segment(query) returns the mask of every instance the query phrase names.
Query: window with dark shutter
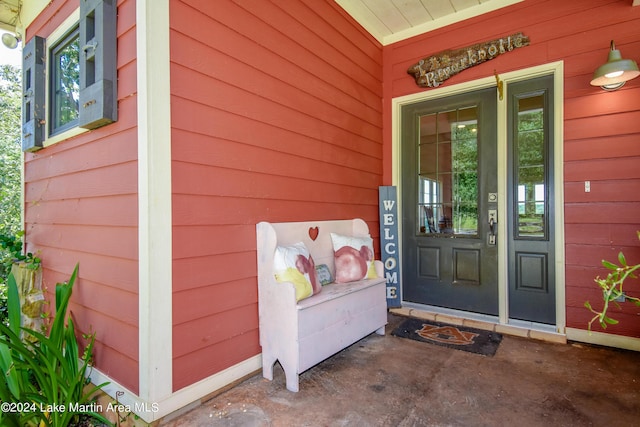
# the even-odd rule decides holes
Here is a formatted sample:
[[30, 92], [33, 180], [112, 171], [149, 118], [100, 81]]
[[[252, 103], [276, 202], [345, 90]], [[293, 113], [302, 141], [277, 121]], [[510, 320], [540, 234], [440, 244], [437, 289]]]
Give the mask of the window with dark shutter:
[[94, 129], [117, 121], [117, 36], [116, 32], [117, 10], [116, 0], [81, 0], [80, 5], [48, 39], [34, 36], [23, 50], [23, 109], [22, 138], [24, 151], [35, 151], [45, 146], [81, 133], [86, 129]]

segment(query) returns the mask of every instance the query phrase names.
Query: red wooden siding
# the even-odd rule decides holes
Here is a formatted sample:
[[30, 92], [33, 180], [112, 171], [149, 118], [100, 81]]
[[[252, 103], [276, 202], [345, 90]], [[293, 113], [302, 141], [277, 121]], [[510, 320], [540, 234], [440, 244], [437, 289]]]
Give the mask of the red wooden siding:
[[[95, 361], [100, 370], [132, 391], [138, 391], [138, 253], [137, 164], [135, 34], [135, 0], [120, 0], [118, 4], [119, 14], [118, 27], [119, 120], [115, 123], [58, 143], [25, 157], [25, 227], [27, 231], [27, 249], [36, 253], [43, 259], [44, 283], [52, 301], [55, 284], [68, 279], [76, 263], [80, 264], [79, 275], [70, 308], [78, 327], [83, 332], [96, 332]], [[79, 6], [79, 1], [53, 0], [27, 29], [28, 39], [35, 35], [47, 37]]]
[[173, 315], [174, 386], [176, 390], [259, 353], [255, 248], [255, 224], [260, 221], [300, 221], [360, 217], [366, 220], [376, 237], [378, 226], [377, 190], [382, 181], [382, 52], [380, 45], [354, 25], [351, 19], [331, 1], [216, 1], [176, 0], [171, 2], [171, 51], [174, 298]]
[[[598, 306], [601, 296], [593, 279], [607, 272], [599, 266], [602, 259], [615, 261], [620, 250], [624, 251], [630, 262], [640, 263], [640, 244], [634, 233], [640, 228], [640, 118], [640, 79], [631, 81], [622, 89], [611, 94], [589, 85], [593, 70], [606, 61], [610, 39], [614, 39], [624, 58], [640, 59], [640, 7], [632, 7], [629, 0], [592, 0], [578, 1], [526, 0], [521, 3], [414, 38], [385, 47], [385, 99], [422, 91], [406, 72], [408, 67], [424, 57], [448, 49], [459, 48], [521, 31], [531, 39], [531, 45], [462, 72], [443, 84], [450, 85], [493, 75], [494, 70], [501, 73], [560, 60], [564, 61], [565, 108], [564, 113], [564, 156], [566, 287], [567, 327], [586, 329], [591, 314], [582, 306], [586, 299]], [[619, 315], [611, 313], [621, 323], [606, 330], [611, 333], [640, 337], [640, 325], [637, 308], [627, 304]], [[391, 116], [388, 106], [385, 110], [385, 183], [390, 183], [391, 163]], [[591, 181], [591, 193], [584, 193], [585, 180]], [[640, 291], [640, 286], [636, 283], [628, 283], [628, 289]]]

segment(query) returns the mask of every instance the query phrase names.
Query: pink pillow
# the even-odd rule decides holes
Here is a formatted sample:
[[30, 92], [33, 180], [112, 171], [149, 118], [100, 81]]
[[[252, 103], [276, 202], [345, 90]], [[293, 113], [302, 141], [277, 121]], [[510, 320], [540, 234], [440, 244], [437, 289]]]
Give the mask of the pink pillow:
[[361, 280], [365, 278], [373, 278], [377, 277], [373, 263], [374, 259], [373, 240], [369, 237], [356, 237], [342, 236], [331, 232], [331, 236], [334, 250], [335, 266], [336, 270], [335, 275], [335, 283], [343, 283]]

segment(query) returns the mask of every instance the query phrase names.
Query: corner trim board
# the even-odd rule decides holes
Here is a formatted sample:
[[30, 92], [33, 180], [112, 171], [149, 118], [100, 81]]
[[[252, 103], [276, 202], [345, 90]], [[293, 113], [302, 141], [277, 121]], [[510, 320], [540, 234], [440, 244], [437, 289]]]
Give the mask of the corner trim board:
[[138, 143], [139, 295], [139, 352], [138, 367], [140, 400], [151, 402], [160, 402], [170, 397], [173, 391], [172, 290], [171, 141], [169, 7], [169, 0], [136, 0], [136, 11], [138, 114]]

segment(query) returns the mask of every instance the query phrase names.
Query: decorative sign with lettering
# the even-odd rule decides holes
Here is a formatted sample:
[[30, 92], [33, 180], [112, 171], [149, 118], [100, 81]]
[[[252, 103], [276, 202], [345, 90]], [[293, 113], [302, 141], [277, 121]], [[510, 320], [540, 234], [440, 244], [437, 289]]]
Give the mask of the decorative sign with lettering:
[[414, 76], [418, 86], [435, 88], [439, 86], [442, 82], [466, 69], [480, 64], [512, 50], [529, 45], [529, 38], [521, 33], [517, 33], [509, 36], [486, 42], [462, 49], [444, 51], [419, 61], [408, 69], [407, 73]]
[[387, 307], [400, 307], [400, 268], [399, 264], [400, 258], [398, 244], [399, 240], [398, 235], [397, 190], [395, 186], [379, 186], [380, 231], [381, 253], [384, 266], [384, 272], [386, 280], [387, 302]]

